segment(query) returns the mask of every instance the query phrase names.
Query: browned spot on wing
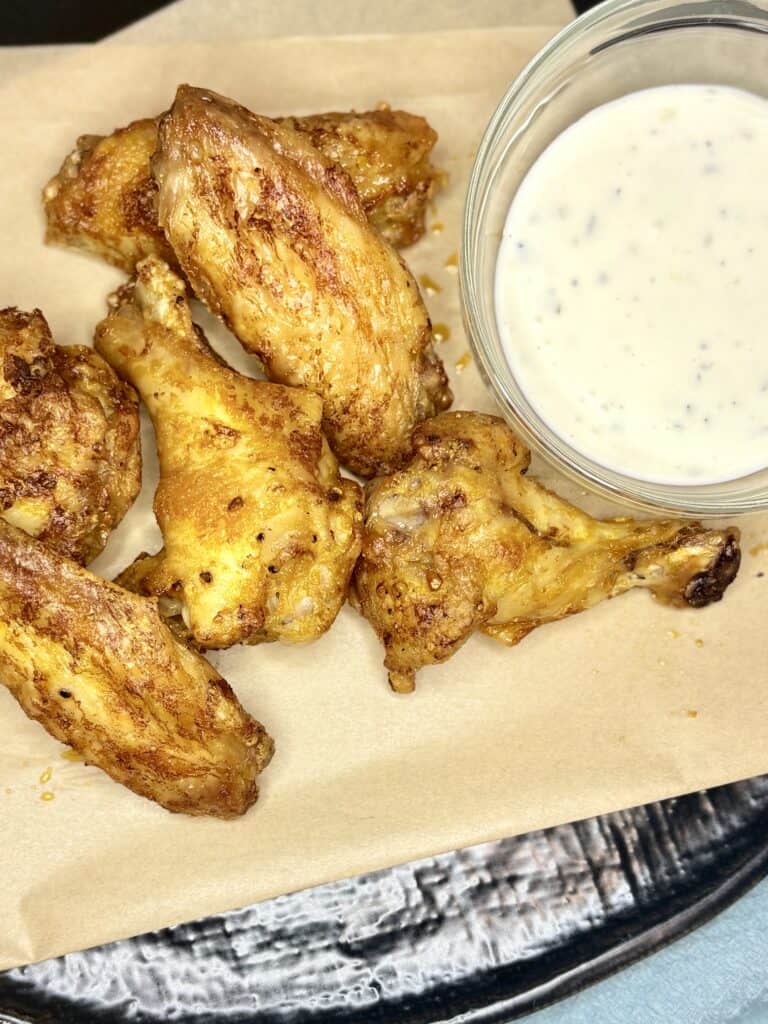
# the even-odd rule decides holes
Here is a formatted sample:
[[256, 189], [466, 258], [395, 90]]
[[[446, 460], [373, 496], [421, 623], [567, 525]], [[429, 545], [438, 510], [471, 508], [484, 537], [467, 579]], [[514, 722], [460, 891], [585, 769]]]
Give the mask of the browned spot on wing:
[[42, 313], [0, 310], [0, 502], [7, 517], [61, 552], [83, 563], [95, 557], [138, 493], [140, 482], [139, 422], [136, 397], [131, 388], [123, 384], [96, 353], [84, 347], [55, 345]]

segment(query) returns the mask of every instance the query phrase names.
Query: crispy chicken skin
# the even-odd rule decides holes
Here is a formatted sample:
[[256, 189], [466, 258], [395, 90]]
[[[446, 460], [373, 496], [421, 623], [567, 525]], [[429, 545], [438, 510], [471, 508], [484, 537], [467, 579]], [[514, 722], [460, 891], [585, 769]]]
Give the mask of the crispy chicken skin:
[[333, 450], [344, 464], [365, 477], [397, 468], [407, 454], [414, 425], [451, 404], [444, 368], [434, 352], [429, 319], [415, 281], [395, 251], [370, 228], [350, 177], [316, 150], [301, 133], [257, 115], [216, 94], [182, 85], [171, 110], [162, 120], [153, 168], [159, 187], [158, 218], [195, 293], [226, 322], [247, 349], [260, 356], [270, 379], [289, 385], [305, 387], [323, 397], [323, 427]]
[[53, 737], [69, 745], [121, 784], [172, 811], [229, 818], [243, 814], [258, 796], [256, 778], [272, 757], [273, 742], [261, 725], [246, 713], [225, 681], [201, 656], [177, 643], [159, 617], [156, 601], [137, 596], [101, 579], [0, 520], [0, 677], [29, 717], [40, 722]]
[[151, 257], [138, 265], [136, 281], [117, 292], [114, 309], [96, 329], [96, 349], [140, 392], [155, 425], [160, 464], [160, 478], [154, 506], [165, 544], [163, 555], [141, 561], [120, 578], [122, 584], [165, 597], [163, 608], [172, 615], [181, 615], [197, 645], [208, 648], [275, 640], [298, 643], [315, 639], [329, 628], [346, 598], [351, 573], [360, 549], [362, 495], [358, 483], [340, 478], [336, 461], [320, 431], [322, 404], [315, 394], [245, 377], [221, 362], [192, 322], [183, 283], [163, 262]]
[[438, 136], [423, 117], [385, 107], [362, 113], [345, 113], [335, 112], [303, 117], [277, 118], [280, 123], [308, 136], [312, 144], [331, 161], [339, 165], [352, 179], [370, 223], [390, 245], [401, 248], [411, 245], [424, 234], [427, 204], [438, 188], [443, 175], [429, 162], [430, 155]]
[[512, 646], [536, 627], [582, 610], [634, 587], [645, 587], [666, 604], [699, 607], [718, 600], [737, 573], [740, 557], [738, 529], [708, 530], [697, 523], [674, 521], [595, 520], [524, 475], [529, 463], [529, 452], [501, 419], [470, 412], [446, 413], [420, 425], [414, 433], [412, 458], [405, 470], [368, 483], [362, 552], [353, 581], [352, 601], [375, 628], [384, 644], [390, 683], [396, 691], [412, 691], [418, 668], [447, 660], [477, 629]]
[[[46, 242], [88, 250], [131, 274], [139, 260], [153, 254], [175, 267], [175, 256], [156, 220], [156, 185], [150, 171], [150, 160], [156, 147], [158, 118], [140, 119], [106, 136], [82, 135], [56, 175], [47, 184], [42, 195], [47, 222]], [[439, 186], [441, 175], [428, 159], [438, 137], [423, 117], [386, 108], [362, 113], [333, 113], [277, 119], [307, 136], [316, 148], [350, 175], [371, 223], [390, 244], [400, 247], [412, 244], [424, 234], [427, 203]]]
[[26, 313], [10, 307], [0, 313], [0, 516], [60, 553], [85, 564], [101, 552], [112, 529], [119, 523], [139, 491], [141, 474], [138, 404], [134, 390], [119, 380], [109, 366], [89, 347], [56, 345], [41, 311]]
[[156, 219], [156, 186], [150, 171], [150, 159], [156, 147], [158, 118], [135, 121], [108, 136], [84, 135], [77, 139], [75, 148], [65, 159], [60, 169], [43, 189], [43, 201], [46, 220], [46, 242], [85, 250], [132, 274], [137, 262], [149, 255], [156, 255], [175, 267], [175, 257]]

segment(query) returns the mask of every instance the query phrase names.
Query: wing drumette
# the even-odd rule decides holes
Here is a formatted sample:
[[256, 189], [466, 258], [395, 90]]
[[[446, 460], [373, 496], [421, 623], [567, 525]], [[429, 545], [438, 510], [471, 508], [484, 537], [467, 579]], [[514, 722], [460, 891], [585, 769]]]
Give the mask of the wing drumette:
[[225, 365], [210, 349], [201, 332], [193, 325], [182, 282], [159, 260], [151, 258], [138, 265], [136, 281], [119, 291], [114, 310], [97, 328], [95, 347], [140, 393], [155, 424], [160, 464], [160, 478], [154, 506], [165, 544], [164, 553], [138, 562], [119, 579], [121, 583], [164, 598], [162, 607], [173, 617], [180, 615], [198, 646], [218, 647], [280, 639], [291, 643], [316, 639], [331, 625], [346, 597], [350, 576], [360, 548], [361, 500], [359, 485], [342, 477], [320, 429], [321, 401], [309, 392], [246, 378]]

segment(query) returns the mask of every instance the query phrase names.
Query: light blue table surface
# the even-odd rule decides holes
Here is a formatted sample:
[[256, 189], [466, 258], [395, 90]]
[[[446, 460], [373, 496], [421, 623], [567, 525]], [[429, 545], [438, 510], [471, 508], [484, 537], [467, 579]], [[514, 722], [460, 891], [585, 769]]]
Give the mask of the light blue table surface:
[[766, 879], [710, 922], [655, 954], [564, 1001], [525, 1017], [530, 1024], [768, 1024], [768, 883]]

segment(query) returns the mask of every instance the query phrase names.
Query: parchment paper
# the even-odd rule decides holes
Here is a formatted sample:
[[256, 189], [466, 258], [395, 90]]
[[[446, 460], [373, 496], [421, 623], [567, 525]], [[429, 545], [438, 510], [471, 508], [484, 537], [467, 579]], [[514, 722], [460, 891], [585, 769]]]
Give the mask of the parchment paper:
[[[330, 633], [310, 647], [239, 648], [211, 658], [277, 740], [277, 753], [263, 780], [261, 801], [243, 820], [227, 823], [174, 816], [112, 783], [96, 769], [62, 758], [63, 748], [25, 717], [5, 690], [0, 693], [0, 840], [5, 858], [0, 903], [0, 967], [7, 967], [243, 905], [262, 898], [426, 855], [709, 786], [768, 771], [765, 610], [768, 599], [768, 554], [757, 547], [768, 534], [768, 518], [745, 522], [743, 571], [723, 603], [700, 612], [666, 610], [638, 592], [532, 634], [515, 650], [476, 636], [448, 665], [422, 671], [415, 695], [398, 698], [387, 690], [381, 650], [371, 629], [347, 607]], [[428, 273], [443, 290], [426, 298], [435, 322], [448, 323], [452, 337], [442, 347], [460, 407], [492, 409], [472, 364], [457, 372], [468, 349], [460, 327], [455, 271], [444, 265], [457, 249], [461, 200], [473, 152], [488, 117], [509, 80], [552, 30], [529, 28], [410, 36], [91, 48], [0, 87], [2, 240], [0, 251], [0, 304], [43, 308], [59, 341], [87, 342], [120, 273], [82, 255], [43, 247], [39, 190], [81, 132], [100, 132], [169, 105], [176, 83], [186, 80], [222, 91], [265, 113], [368, 106], [382, 99], [426, 115], [441, 134], [437, 158], [451, 175], [430, 219], [445, 225], [407, 254], [417, 274]], [[156, 476], [150, 430], [144, 430], [145, 490], [95, 567], [108, 576], [159, 541], [150, 510]], [[253, 365], [202, 310], [198, 318], [222, 352], [242, 369]], [[559, 490], [596, 510], [599, 504], [559, 481]]]
[[571, 19], [574, 13], [570, 0], [425, 0], [417, 4], [410, 0], [391, 0], [378, 4], [365, 0], [337, 0], [319, 4], [314, 0], [284, 0], [280, 4], [254, 3], [250, 0], [178, 0], [168, 6], [118, 31], [103, 41], [104, 45], [132, 43], [174, 43], [194, 41], [217, 42], [249, 38], [272, 38], [288, 36], [342, 36], [351, 34], [410, 33], [515, 26], [559, 26]]

